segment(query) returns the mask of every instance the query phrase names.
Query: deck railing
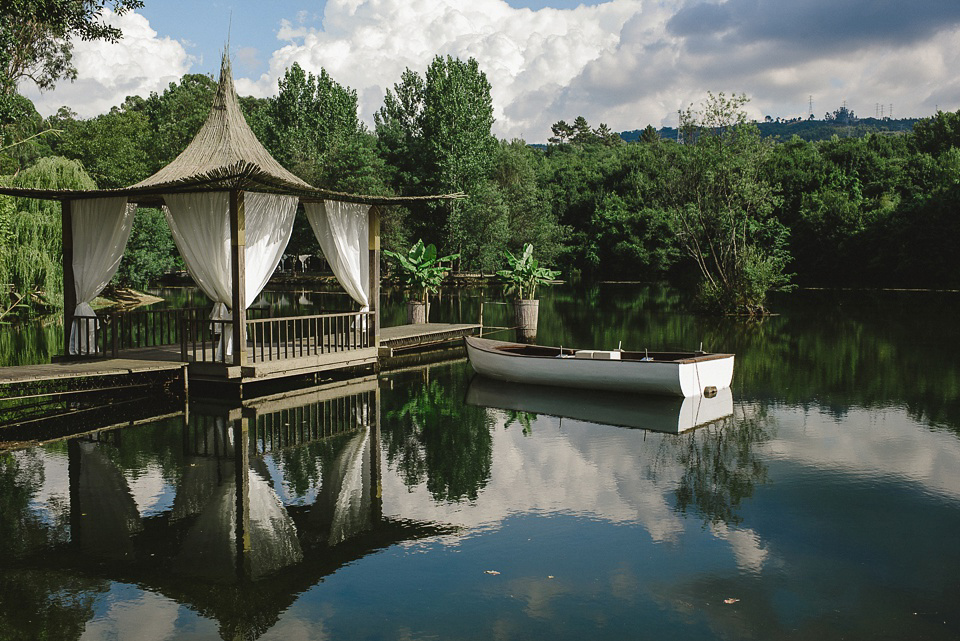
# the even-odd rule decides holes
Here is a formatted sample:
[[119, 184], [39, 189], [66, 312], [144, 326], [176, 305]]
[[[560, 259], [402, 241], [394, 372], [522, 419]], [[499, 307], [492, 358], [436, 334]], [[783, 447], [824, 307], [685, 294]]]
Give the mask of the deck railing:
[[96, 356], [111, 356], [116, 358], [121, 350], [176, 345], [181, 343], [182, 318], [187, 317], [200, 317], [206, 312], [201, 308], [180, 308], [176, 309], [117, 311], [96, 315], [75, 315], [77, 351], [79, 355]]
[[[87, 316], [75, 315], [78, 356], [117, 357], [121, 351], [139, 348], [167, 346], [179, 346], [182, 362], [232, 363], [231, 339], [232, 320], [212, 320], [207, 317], [209, 311], [202, 308], [181, 309], [143, 310]], [[247, 318], [247, 342], [248, 362], [259, 363], [361, 349], [373, 346], [374, 312], [347, 312], [341, 313], [275, 318]]]
[[[247, 362], [260, 363], [361, 349], [373, 346], [374, 312], [349, 312], [341, 313], [275, 318], [247, 319]], [[220, 363], [232, 363], [232, 350], [228, 347], [232, 330], [232, 322], [193, 317], [183, 319], [181, 358], [185, 361]]]

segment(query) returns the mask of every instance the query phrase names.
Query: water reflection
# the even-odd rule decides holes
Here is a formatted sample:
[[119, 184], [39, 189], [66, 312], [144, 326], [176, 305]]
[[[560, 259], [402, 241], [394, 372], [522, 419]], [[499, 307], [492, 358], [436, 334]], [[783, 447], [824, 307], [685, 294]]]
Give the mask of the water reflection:
[[[179, 602], [216, 621], [223, 638], [255, 638], [270, 628], [303, 590], [344, 565], [384, 547], [452, 531], [444, 525], [383, 517], [379, 452], [379, 394], [376, 376], [360, 379], [256, 399], [235, 407], [195, 401], [178, 416], [142, 426], [93, 432], [42, 448], [25, 449], [0, 455], [0, 534], [5, 543], [0, 554], [3, 594], [23, 594], [25, 602], [54, 598], [63, 607], [34, 610], [29, 618], [17, 617], [17, 604], [0, 598], [0, 619], [14, 636], [44, 636], [58, 631], [57, 638], [78, 638], [61, 632], [91, 618], [94, 599], [114, 582], [134, 582], [158, 597], [139, 606], [156, 612]], [[73, 585], [78, 591], [75, 599], [61, 597]]]
[[[496, 408], [533, 415], [542, 414], [608, 425], [643, 429], [676, 434], [707, 424], [732, 414], [734, 406], [732, 392], [729, 388], [720, 390], [714, 397], [695, 396], [682, 398], [621, 394], [589, 390], [566, 389], [544, 386], [510, 383], [475, 375], [470, 384], [465, 400], [468, 405]], [[526, 423], [529, 431], [529, 417], [517, 417]]]

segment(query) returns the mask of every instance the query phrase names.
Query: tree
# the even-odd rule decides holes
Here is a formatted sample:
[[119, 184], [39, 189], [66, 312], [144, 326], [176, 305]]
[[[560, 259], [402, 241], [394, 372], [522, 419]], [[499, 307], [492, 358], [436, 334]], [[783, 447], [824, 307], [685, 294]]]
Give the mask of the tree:
[[185, 74], [178, 83], [171, 83], [161, 95], [153, 91], [146, 100], [135, 97], [127, 98], [122, 109], [130, 111], [142, 110], [149, 120], [151, 137], [144, 151], [149, 161], [151, 174], [168, 164], [182, 152], [196, 135], [208, 116], [218, 84], [212, 76], [203, 74]]
[[274, 156], [286, 167], [309, 182], [342, 191], [371, 191], [382, 187], [382, 183], [368, 175], [366, 180], [357, 181], [356, 174], [369, 174], [368, 167], [377, 162], [363, 125], [357, 115], [357, 92], [338, 83], [322, 68], [318, 76], [305, 71], [295, 62], [279, 81], [279, 90], [276, 98], [269, 99], [261, 116], [264, 124], [265, 144]]
[[549, 138], [548, 142], [552, 144], [564, 144], [573, 136], [574, 128], [563, 120], [559, 121], [550, 127], [554, 137]]
[[650, 144], [655, 143], [660, 141], [661, 137], [658, 131], [651, 125], [647, 125], [641, 134], [640, 141], [646, 143]]
[[[62, 306], [62, 247], [60, 206], [57, 202], [28, 198], [0, 197], [0, 282], [7, 284], [0, 292], [3, 307], [2, 314], [6, 315], [16, 308], [21, 315], [45, 311]], [[13, 186], [43, 189], [95, 189], [96, 185], [78, 162], [57, 157], [42, 158], [32, 167], [19, 173], [13, 181]]]
[[183, 265], [165, 217], [161, 210], [153, 208], [139, 208], [136, 213], [129, 239], [113, 282], [122, 286], [142, 290], [154, 283], [167, 272]]
[[960, 147], [960, 109], [956, 112], [946, 112], [938, 111], [934, 117], [917, 121], [914, 125], [914, 141], [918, 150], [936, 156], [951, 148]]
[[18, 0], [5, 3], [0, 19], [0, 124], [9, 120], [10, 101], [17, 92], [18, 83], [24, 79], [32, 80], [40, 90], [52, 89], [58, 80], [65, 78], [71, 80], [76, 79], [77, 71], [72, 62], [72, 43], [74, 38], [115, 42], [122, 37], [121, 30], [102, 21], [102, 12], [109, 5], [118, 15], [143, 6], [142, 0]]
[[673, 201], [672, 206], [680, 246], [696, 263], [701, 276], [699, 303], [706, 311], [763, 314], [766, 296], [769, 291], [790, 289], [790, 276], [785, 270], [790, 257], [787, 247], [789, 231], [773, 215], [778, 200], [763, 173], [764, 163], [772, 148], [772, 142], [761, 138], [756, 126], [748, 123], [742, 107], [749, 101], [745, 95], [726, 96], [722, 92], [716, 95], [709, 93], [700, 111], [695, 113], [689, 109], [683, 116], [682, 128], [694, 130], [696, 142], [686, 146], [671, 181]]
[[[464, 192], [471, 196], [485, 190], [497, 143], [491, 131], [494, 120], [490, 84], [474, 58], [464, 61], [450, 57], [436, 56], [423, 77], [407, 68], [394, 90], [387, 90], [384, 105], [375, 116], [376, 131], [381, 152], [389, 165], [393, 187], [403, 193], [441, 193]], [[471, 252], [464, 250], [467, 233], [488, 226], [485, 220], [473, 220], [478, 216], [487, 217], [488, 212], [463, 202], [431, 203], [410, 207], [409, 223], [414, 234], [434, 243], [440, 243], [469, 259]]]

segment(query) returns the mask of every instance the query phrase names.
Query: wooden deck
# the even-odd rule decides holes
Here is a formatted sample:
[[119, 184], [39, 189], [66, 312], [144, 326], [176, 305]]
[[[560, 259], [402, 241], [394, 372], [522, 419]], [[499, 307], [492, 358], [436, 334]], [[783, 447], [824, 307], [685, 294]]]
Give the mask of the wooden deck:
[[[93, 377], [114, 376], [153, 372], [180, 370], [185, 368], [186, 364], [164, 358], [121, 358], [117, 359], [101, 359], [85, 361], [64, 361], [48, 364], [6, 367], [0, 368], [0, 385], [25, 382]], [[149, 350], [154, 353], [161, 350]]]
[[380, 341], [380, 357], [392, 357], [397, 352], [422, 348], [448, 342], [457, 341], [464, 336], [477, 334], [482, 326], [477, 324], [424, 323], [381, 328]]
[[[153, 373], [181, 379], [186, 390], [188, 380], [245, 383], [376, 365], [381, 359], [393, 357], [397, 353], [458, 341], [461, 337], [478, 333], [482, 325], [466, 324], [427, 323], [382, 328], [379, 348], [372, 347], [254, 362], [239, 366], [208, 362], [181, 362], [180, 345], [173, 345], [124, 350], [122, 358], [101, 358], [89, 360], [58, 359], [50, 364], [8, 367], [0, 368], [0, 399], [43, 393], [43, 385], [74, 379], [101, 379], [103, 386], [123, 387], [122, 378]], [[89, 389], [97, 388], [98, 383], [89, 385]]]

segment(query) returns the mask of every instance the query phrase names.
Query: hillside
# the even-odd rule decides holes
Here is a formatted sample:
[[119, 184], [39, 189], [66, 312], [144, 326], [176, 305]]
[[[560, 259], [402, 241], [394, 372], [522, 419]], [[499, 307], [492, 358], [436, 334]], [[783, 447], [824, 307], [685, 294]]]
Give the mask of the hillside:
[[[871, 133], [889, 134], [894, 135], [912, 131], [919, 118], [892, 119], [862, 118], [846, 121], [841, 119], [821, 120], [802, 120], [775, 122], [762, 122], [756, 123], [763, 136], [770, 137], [785, 141], [795, 135], [807, 141], [814, 141], [830, 139], [835, 135], [839, 137], [862, 137]], [[620, 137], [629, 142], [639, 140], [643, 129], [621, 132]], [[660, 138], [677, 140], [677, 128], [666, 127], [659, 130]]]

